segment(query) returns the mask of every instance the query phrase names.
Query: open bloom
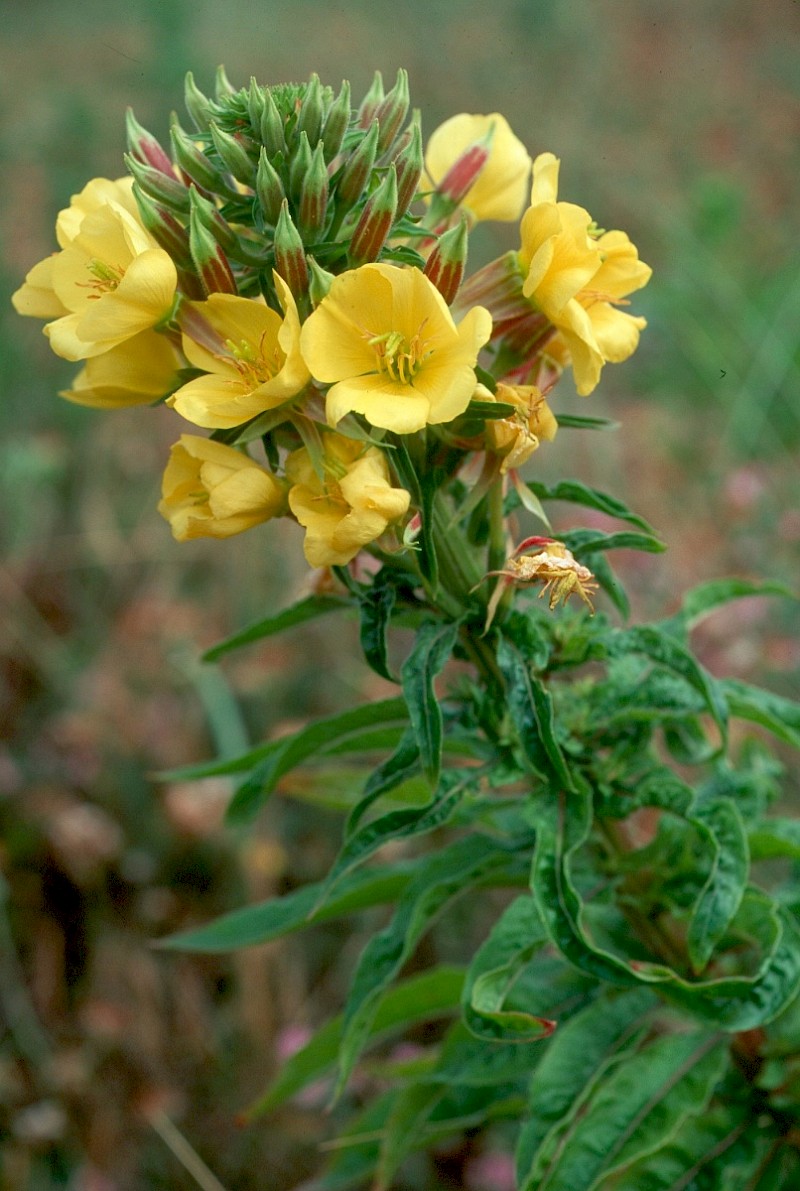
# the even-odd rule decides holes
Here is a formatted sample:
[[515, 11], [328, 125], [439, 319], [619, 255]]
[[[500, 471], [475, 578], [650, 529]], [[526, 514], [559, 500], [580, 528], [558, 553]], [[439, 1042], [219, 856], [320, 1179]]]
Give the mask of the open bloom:
[[173, 536], [180, 541], [201, 537], [226, 538], [285, 512], [285, 487], [272, 473], [242, 452], [212, 440], [192, 435], [184, 435], [173, 447], [162, 481], [162, 498], [157, 509], [171, 525]]
[[618, 309], [628, 295], [646, 284], [651, 275], [651, 268], [639, 260], [637, 250], [623, 231], [597, 232], [588, 212], [579, 206], [557, 200], [559, 160], [547, 152], [534, 161], [531, 205], [522, 217], [519, 259], [523, 272], [523, 295], [556, 327], [571, 356], [578, 393], [586, 396], [597, 384], [604, 363], [625, 361], [635, 350], [646, 321]]
[[392, 487], [386, 458], [382, 450], [339, 435], [326, 434], [324, 439], [323, 476], [319, 475], [306, 448], [295, 451], [286, 460], [286, 476], [293, 484], [288, 497], [291, 511], [306, 530], [304, 552], [309, 565], [317, 567], [347, 564], [367, 544], [379, 537], [391, 523], [404, 516], [409, 507], [410, 495], [403, 489]]
[[529, 154], [501, 114], [477, 115], [462, 113], [452, 117], [435, 129], [426, 146], [424, 187], [434, 189], [447, 196], [453, 194], [474, 220], [496, 220], [513, 221], [519, 218], [525, 200], [531, 163]]
[[500, 468], [501, 474], [522, 466], [539, 446], [542, 439], [553, 441], [559, 425], [540, 389], [532, 385], [510, 385], [499, 383], [494, 398], [500, 402], [507, 402], [515, 407], [514, 415], [506, 419], [489, 420], [486, 424], [486, 434], [487, 444], [494, 453], [504, 457]]
[[72, 206], [59, 214], [56, 233], [63, 250], [35, 265], [11, 300], [19, 313], [53, 319], [44, 329], [56, 354], [70, 360], [80, 360], [95, 356], [156, 325], [169, 314], [177, 286], [177, 272], [171, 257], [158, 247], [132, 211], [130, 192], [123, 184], [97, 178], [73, 199]]
[[404, 269], [385, 264], [370, 264], [336, 276], [326, 297], [303, 326], [300, 341], [302, 354], [314, 378], [331, 385], [326, 402], [327, 421], [334, 427], [347, 413], [358, 412], [374, 426], [402, 434], [413, 433], [428, 424], [446, 423], [465, 411], [476, 385], [474, 369], [480, 349], [491, 334], [491, 316], [481, 307], [473, 307], [456, 326], [442, 296], [418, 268]]
[[74, 380], [72, 389], [62, 391], [60, 395], [77, 404], [107, 409], [154, 403], [171, 391], [177, 383], [178, 369], [185, 365], [179, 353], [167, 337], [151, 330], [146, 330], [98, 356], [89, 358]]
[[223, 293], [212, 293], [207, 299], [184, 308], [183, 323], [183, 349], [190, 363], [207, 373], [183, 385], [170, 399], [170, 403], [186, 419], [202, 427], [233, 428], [269, 409], [275, 408], [295, 396], [304, 388], [310, 377], [299, 351], [300, 325], [296, 305], [288, 286], [278, 274], [273, 276], [284, 313], [283, 318], [261, 301]]

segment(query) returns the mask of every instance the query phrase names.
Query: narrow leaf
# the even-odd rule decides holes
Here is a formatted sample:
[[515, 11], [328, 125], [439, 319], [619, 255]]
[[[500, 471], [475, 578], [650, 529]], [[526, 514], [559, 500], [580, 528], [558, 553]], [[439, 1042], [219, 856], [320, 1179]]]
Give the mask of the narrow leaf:
[[540, 500], [555, 500], [579, 504], [632, 524], [651, 537], [654, 531], [645, 519], [631, 511], [624, 503], [613, 496], [594, 488], [589, 487], [575, 480], [565, 480], [551, 486], [537, 481], [528, 482], [527, 486]]
[[352, 607], [352, 602], [345, 597], [332, 595], [313, 595], [278, 613], [258, 621], [230, 636], [204, 653], [203, 660], [208, 662], [215, 661], [226, 653], [331, 612]]
[[702, 972], [739, 909], [749, 873], [749, 855], [746, 835], [741, 816], [732, 800], [724, 800], [699, 808], [691, 820], [697, 826], [703, 828], [713, 851], [712, 862], [705, 884], [693, 910], [688, 930], [687, 945], [690, 961], [695, 972]]
[[[397, 681], [389, 667], [387, 652], [387, 634], [397, 597], [397, 588], [390, 578], [381, 579], [379, 576], [361, 597], [359, 604], [360, 620], [360, 643], [366, 659], [371, 668], [382, 677], [393, 682]], [[389, 575], [388, 571], [382, 571], [381, 575]]]
[[507, 699], [508, 709], [528, 761], [539, 774], [558, 786], [574, 791], [574, 779], [556, 737], [551, 696], [539, 679], [535, 676], [525, 658], [514, 643], [502, 636], [498, 647], [497, 660], [507, 684]]
[[720, 680], [721, 691], [726, 699], [732, 716], [759, 724], [781, 740], [796, 748], [800, 748], [800, 703], [734, 679]]
[[434, 681], [450, 658], [458, 636], [459, 622], [444, 623], [429, 621], [420, 628], [413, 649], [404, 663], [401, 672], [402, 686], [408, 708], [408, 712], [418, 745], [423, 770], [433, 789], [438, 785], [442, 747], [442, 714], [434, 687]]

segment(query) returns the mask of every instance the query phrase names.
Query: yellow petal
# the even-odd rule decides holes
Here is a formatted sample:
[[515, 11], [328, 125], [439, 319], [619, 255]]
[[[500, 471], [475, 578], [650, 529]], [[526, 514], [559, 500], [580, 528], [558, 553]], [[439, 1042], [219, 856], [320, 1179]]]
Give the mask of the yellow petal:
[[65, 315], [69, 312], [53, 290], [53, 267], [56, 257], [55, 253], [35, 265], [27, 274], [23, 285], [12, 296], [12, 303], [16, 311], [22, 315], [44, 318], [57, 318]]
[[512, 131], [505, 117], [498, 113], [479, 115], [460, 113], [446, 121], [433, 132], [426, 147], [425, 162], [428, 183], [434, 187], [441, 182], [449, 170], [469, 147], [484, 138], [491, 128], [493, 133], [488, 160], [476, 181], [463, 199], [463, 206], [467, 207], [477, 220], [517, 220], [525, 200], [530, 169], [530, 157], [525, 147]]

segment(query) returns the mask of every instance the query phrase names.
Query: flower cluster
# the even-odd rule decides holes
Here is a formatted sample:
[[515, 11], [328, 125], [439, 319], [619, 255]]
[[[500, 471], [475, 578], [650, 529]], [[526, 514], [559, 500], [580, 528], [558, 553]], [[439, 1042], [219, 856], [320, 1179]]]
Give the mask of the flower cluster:
[[[348, 83], [335, 94], [314, 75], [306, 84], [234, 89], [221, 71], [213, 100], [201, 93], [189, 74], [185, 97], [192, 128], [173, 122], [170, 153], [128, 113], [128, 179], [91, 181], [57, 217], [58, 252], [33, 267], [12, 301], [19, 313], [46, 319], [45, 333], [58, 356], [83, 364], [65, 398], [102, 408], [166, 402], [184, 421], [211, 434], [182, 433], [167, 465], [159, 508], [178, 539], [231, 536], [273, 517], [292, 517], [305, 529], [305, 555], [311, 566], [346, 566], [363, 550], [413, 569], [420, 521], [431, 517], [430, 476], [449, 501], [451, 524], [509, 478], [558, 427], [547, 396], [563, 370], [571, 365], [578, 394], [591, 393], [605, 363], [625, 360], [635, 349], [644, 320], [618, 308], [651, 275], [623, 231], [601, 232], [583, 208], [557, 199], [559, 160], [547, 152], [532, 160], [501, 114], [455, 116], [435, 130], [424, 152], [418, 113], [409, 114], [408, 80], [403, 70], [386, 93], [379, 74], [359, 107], [352, 107]], [[465, 277], [469, 234], [485, 220], [519, 221], [519, 247]], [[560, 599], [566, 588], [554, 565], [535, 571]]]

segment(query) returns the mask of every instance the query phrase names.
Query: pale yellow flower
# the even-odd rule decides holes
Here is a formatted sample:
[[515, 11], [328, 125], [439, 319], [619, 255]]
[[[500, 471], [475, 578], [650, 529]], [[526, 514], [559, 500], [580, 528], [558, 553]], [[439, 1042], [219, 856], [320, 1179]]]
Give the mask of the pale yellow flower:
[[573, 204], [557, 201], [559, 161], [550, 152], [535, 158], [531, 202], [522, 219], [519, 259], [524, 273], [523, 294], [557, 329], [570, 354], [578, 393], [586, 396], [597, 385], [604, 362], [622, 362], [635, 351], [645, 320], [616, 309], [628, 295], [648, 283], [652, 269], [638, 259], [637, 250], [623, 231], [597, 232], [588, 211]]
[[494, 400], [515, 406], [515, 414], [507, 419], [486, 420], [486, 443], [494, 453], [503, 457], [500, 469], [502, 474], [522, 466], [539, 446], [541, 440], [552, 441], [555, 437], [558, 427], [557, 421], [539, 388], [532, 385], [510, 385], [499, 383]]
[[462, 160], [464, 171], [470, 168], [469, 159], [464, 160], [465, 153], [491, 133], [487, 159], [459, 204], [465, 208], [474, 220], [494, 220], [513, 221], [519, 218], [525, 199], [532, 161], [525, 147], [512, 131], [502, 114], [476, 115], [461, 113], [452, 117], [435, 129], [427, 144], [422, 188], [436, 189], [449, 177], [457, 184], [458, 180], [451, 172]]
[[185, 306], [183, 348], [189, 362], [206, 373], [182, 386], [168, 402], [186, 419], [202, 427], [229, 428], [238, 426], [268, 409], [277, 407], [298, 394], [309, 381], [310, 375], [300, 353], [300, 321], [292, 294], [282, 278], [274, 273], [274, 280], [284, 313], [283, 319], [262, 301], [221, 293], [213, 293], [204, 301]]
[[420, 270], [383, 264], [370, 264], [335, 277], [327, 296], [303, 326], [300, 341], [302, 354], [314, 378], [332, 385], [325, 404], [328, 421], [333, 427], [349, 412], [361, 413], [371, 425], [402, 434], [413, 433], [428, 424], [447, 423], [465, 411], [476, 385], [474, 369], [479, 351], [491, 334], [491, 316], [481, 307], [473, 307], [457, 326], [440, 294]]
[[154, 403], [171, 391], [177, 382], [178, 369], [186, 364], [167, 337], [148, 329], [102, 354], [88, 359], [69, 390], [62, 391], [60, 395], [77, 404], [107, 409]]
[[379, 449], [339, 435], [326, 434], [324, 438], [323, 479], [318, 475], [306, 447], [295, 451], [286, 460], [286, 476], [293, 485], [289, 493], [289, 507], [305, 530], [304, 553], [309, 564], [315, 567], [345, 565], [366, 545], [379, 537], [391, 523], [404, 516], [409, 507], [410, 495], [403, 489], [392, 487], [385, 454]]
[[159, 248], [129, 207], [134, 202], [124, 184], [97, 178], [73, 199], [71, 207], [60, 213], [56, 232], [63, 250], [36, 265], [29, 273], [24, 284], [11, 298], [16, 309], [22, 314], [54, 319], [44, 329], [56, 354], [70, 360], [83, 360], [102, 353], [162, 321], [171, 311], [177, 283], [176, 267], [168, 254]]
[[202, 537], [225, 538], [242, 532], [285, 511], [285, 487], [272, 473], [242, 452], [212, 440], [192, 435], [184, 435], [173, 447], [162, 481], [162, 498], [157, 509], [170, 523], [174, 537], [181, 541]]

